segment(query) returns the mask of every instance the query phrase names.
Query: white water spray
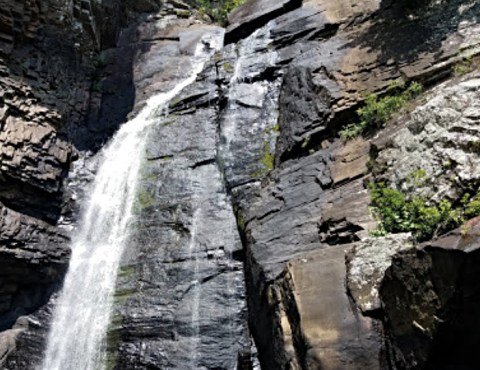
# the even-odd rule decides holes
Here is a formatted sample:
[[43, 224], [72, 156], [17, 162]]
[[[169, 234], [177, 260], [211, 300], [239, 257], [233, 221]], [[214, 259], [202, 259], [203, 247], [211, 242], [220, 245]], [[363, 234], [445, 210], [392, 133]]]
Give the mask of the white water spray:
[[103, 152], [103, 159], [93, 184], [89, 201], [72, 244], [72, 257], [67, 275], [54, 312], [52, 325], [48, 338], [46, 355], [39, 369], [46, 370], [97, 370], [105, 368], [105, 337], [110, 318], [118, 266], [125, 245], [128, 238], [128, 227], [131, 220], [142, 158], [145, 148], [148, 129], [156, 120], [156, 113], [161, 110], [185, 87], [193, 82], [202, 69], [204, 63], [213, 52], [221, 47], [222, 35], [217, 32], [203, 36], [197, 47], [189, 77], [178, 84], [170, 91], [155, 96], [149, 99], [145, 107], [135, 118], [123, 125]]
[[[252, 72], [257, 73], [258, 68], [252, 68], [254, 62], [263, 64], [262, 69], [266, 66], [274, 66], [276, 61], [277, 55], [276, 51], [268, 51], [265, 53], [255, 53], [262, 49], [271, 42], [270, 33], [272, 26], [271, 22], [265, 26], [257, 30], [250, 36], [239, 43], [238, 50], [238, 58], [235, 64], [234, 72], [229, 82], [229, 104], [226, 110], [232, 112], [229, 116], [229, 119], [222, 126], [221, 132], [225, 142], [225, 154], [229, 156], [230, 150], [230, 146], [232, 142], [237, 134], [237, 122], [242, 114], [239, 108], [236, 100], [240, 91], [240, 87]], [[266, 89], [265, 85], [261, 87], [250, 84], [249, 88]]]

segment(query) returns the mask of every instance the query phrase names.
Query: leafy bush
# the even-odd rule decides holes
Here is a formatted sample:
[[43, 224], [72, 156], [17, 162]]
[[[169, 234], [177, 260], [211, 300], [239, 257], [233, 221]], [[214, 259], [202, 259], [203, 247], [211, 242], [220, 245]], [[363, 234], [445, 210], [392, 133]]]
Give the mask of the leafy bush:
[[228, 22], [228, 14], [233, 10], [244, 3], [246, 0], [196, 0], [197, 4], [199, 7], [199, 11], [207, 15], [216, 23], [222, 26], [226, 26]]
[[369, 94], [365, 100], [365, 105], [356, 111], [359, 118], [359, 123], [351, 124], [344, 129], [340, 131], [340, 136], [345, 139], [351, 139], [369, 130], [382, 127], [391, 117], [395, 113], [405, 106], [409, 101], [420, 95], [423, 90], [422, 85], [416, 82], [412, 82], [406, 89], [403, 82], [397, 82], [388, 89], [394, 93], [380, 98], [375, 94]]
[[470, 197], [467, 193], [462, 200], [463, 205], [464, 203], [465, 210], [464, 215], [470, 218], [478, 215], [480, 215], [480, 194], [475, 195], [471, 200]]
[[447, 200], [440, 201], [438, 205], [434, 204], [429, 205], [427, 200], [418, 196], [413, 196], [410, 200], [407, 194], [395, 189], [388, 187], [383, 183], [374, 184], [370, 184], [372, 210], [380, 220], [381, 226], [371, 234], [376, 235], [381, 235], [387, 232], [411, 232], [420, 240], [424, 240], [433, 236], [436, 232], [458, 226], [463, 221], [461, 209], [454, 209], [451, 203]]

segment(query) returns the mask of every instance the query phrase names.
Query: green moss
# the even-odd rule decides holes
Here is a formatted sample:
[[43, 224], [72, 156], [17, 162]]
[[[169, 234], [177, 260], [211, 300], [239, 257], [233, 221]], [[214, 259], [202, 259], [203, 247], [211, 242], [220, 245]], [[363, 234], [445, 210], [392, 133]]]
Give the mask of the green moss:
[[150, 192], [145, 191], [138, 193], [138, 202], [142, 208], [146, 208], [151, 206], [154, 203], [155, 199]]
[[218, 62], [223, 59], [223, 55], [221, 51], [216, 51], [213, 56], [214, 57], [212, 57], [215, 62]]
[[407, 182], [417, 187], [422, 186], [427, 180], [427, 174], [425, 170], [423, 169], [419, 169], [414, 171], [407, 176]]
[[118, 277], [123, 278], [129, 279], [129, 281], [132, 277], [134, 272], [134, 267], [130, 265], [128, 265], [120, 267], [118, 274]]
[[477, 68], [478, 68], [478, 62], [474, 60], [474, 59], [471, 55], [470, 57], [466, 57], [464, 58], [453, 66], [452, 69], [455, 76], [459, 77], [471, 72]]
[[465, 211], [465, 215], [470, 218], [473, 217], [480, 215], [480, 194], [476, 194], [473, 198], [466, 203]]
[[267, 173], [273, 170], [274, 166], [274, 155], [271, 151], [271, 147], [269, 142], [268, 141], [264, 143], [263, 154], [262, 161], [264, 168]]
[[103, 82], [100, 80], [95, 80], [93, 83], [92, 87], [92, 91], [95, 92], [102, 93], [103, 91]]
[[312, 138], [308, 137], [304, 139], [301, 145], [302, 150], [303, 149], [307, 148], [310, 142], [310, 139]]
[[144, 190], [139, 192], [133, 207], [133, 213], [137, 215], [138, 215], [144, 210], [154, 205], [155, 201], [155, 197], [149, 192]]
[[112, 370], [116, 367], [118, 358], [118, 348], [121, 341], [121, 334], [120, 330], [122, 326], [123, 321], [123, 317], [120, 315], [115, 315], [112, 319], [107, 330], [107, 335], [106, 339], [107, 345], [106, 357], [105, 370]]
[[96, 55], [92, 62], [95, 69], [100, 69], [106, 67], [107, 64], [106, 55], [102, 53], [100, 53]]
[[237, 225], [238, 229], [243, 230], [244, 230], [246, 224], [245, 221], [245, 216], [243, 210], [239, 208], [235, 208], [235, 213], [237, 221]]
[[449, 169], [453, 168], [454, 166], [452, 162], [453, 161], [447, 160], [443, 162], [442, 161], [442, 166], [443, 168], [448, 170]]
[[269, 141], [265, 142], [263, 148], [263, 152], [261, 162], [263, 168], [250, 174], [251, 178], [260, 178], [266, 175], [274, 169], [275, 156], [274, 155], [271, 151], [271, 147]]
[[177, 9], [176, 12], [177, 17], [182, 18], [189, 18], [191, 14], [190, 11], [186, 10], [183, 10]]
[[133, 290], [129, 288], [125, 288], [123, 289], [117, 289], [114, 294], [113, 298], [114, 302], [114, 305], [119, 306], [123, 306], [129, 299], [132, 295], [133, 294]]
[[223, 62], [223, 68], [225, 72], [229, 73], [233, 73], [234, 69], [230, 63], [229, 62], [225, 62], [224, 64]]
[[393, 114], [403, 108], [410, 101], [422, 93], [423, 89], [419, 83], [413, 82], [406, 88], [402, 81], [397, 80], [388, 87], [389, 94], [380, 98], [375, 94], [368, 94], [365, 100], [365, 105], [356, 111], [360, 122], [349, 125], [340, 131], [340, 136], [345, 139], [351, 139], [360, 135], [369, 130], [380, 128], [390, 119]]

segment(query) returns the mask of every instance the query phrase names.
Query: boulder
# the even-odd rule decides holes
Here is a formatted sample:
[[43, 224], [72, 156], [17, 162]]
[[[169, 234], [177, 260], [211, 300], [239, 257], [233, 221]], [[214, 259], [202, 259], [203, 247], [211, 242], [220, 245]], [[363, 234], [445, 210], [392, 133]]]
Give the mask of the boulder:
[[480, 325], [477, 313], [480, 307], [479, 294], [480, 288], [477, 277], [480, 270], [479, 235], [479, 218], [466, 222], [466, 229], [458, 229], [440, 238], [423, 244], [416, 248], [403, 251], [394, 256], [392, 266], [388, 269], [380, 290], [380, 298], [385, 311], [387, 332], [395, 366], [402, 369], [475, 369], [477, 365], [476, 347], [479, 341]]

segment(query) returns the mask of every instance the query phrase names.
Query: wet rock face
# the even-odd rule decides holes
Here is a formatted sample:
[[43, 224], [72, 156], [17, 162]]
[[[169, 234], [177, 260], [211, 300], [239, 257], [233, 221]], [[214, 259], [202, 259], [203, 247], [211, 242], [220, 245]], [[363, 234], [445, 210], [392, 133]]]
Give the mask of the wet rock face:
[[35, 219], [2, 207], [0, 219], [2, 231], [0, 235], [2, 242], [0, 249], [0, 259], [3, 267], [0, 273], [0, 280], [2, 284], [2, 304], [0, 308], [0, 326], [2, 330], [9, 328], [18, 316], [29, 314], [38, 307], [46, 303], [46, 299], [52, 292], [57, 282], [63, 278], [70, 253], [63, 246], [67, 238], [58, 230], [46, 223], [42, 223]]
[[233, 43], [247, 37], [256, 30], [262, 27], [270, 21], [270, 20], [301, 6], [301, 1], [297, 0], [285, 0], [277, 1], [266, 0], [262, 1], [248, 1], [242, 6], [235, 9], [228, 17], [229, 25], [226, 32], [225, 39], [225, 44]]
[[[28, 358], [28, 366], [36, 359], [41, 358], [43, 351], [43, 337], [46, 333], [45, 323], [50, 316], [37, 313], [38, 308], [46, 304], [52, 293], [56, 291], [66, 272], [70, 255], [69, 249], [65, 247], [68, 237], [65, 233], [47, 223], [21, 213], [13, 211], [2, 205], [0, 219], [1, 232], [0, 263], [2, 267], [0, 274], [0, 337], [0, 365], [6, 369], [27, 369], [26, 359]], [[8, 355], [9, 365], [5, 364]], [[28, 318], [24, 316], [34, 314]], [[20, 351], [14, 352], [17, 347]]]
[[[63, 226], [72, 222], [76, 208], [70, 198], [77, 190], [66, 190], [65, 184], [72, 162], [77, 156], [77, 150], [91, 149], [106, 137], [97, 124], [97, 130], [80, 130], [90, 110], [98, 103], [91, 96], [93, 74], [96, 67], [94, 55], [102, 43], [115, 42], [121, 23], [122, 11], [110, 14], [101, 27], [97, 28], [95, 16], [106, 10], [115, 8], [115, 0], [101, 6], [90, 1], [13, 1], [5, 0], [1, 2], [0, 30], [0, 245], [0, 294], [1, 368], [9, 354], [9, 369], [28, 369], [41, 356], [49, 315], [29, 316], [28, 324], [21, 323], [23, 315], [30, 315], [46, 303], [53, 292], [58, 289], [67, 268], [70, 252], [68, 246], [69, 230]], [[17, 351], [12, 353], [17, 338]]]
[[[211, 62], [194, 83], [172, 101], [170, 109], [174, 114], [165, 117], [162, 110], [158, 111], [158, 121], [149, 134], [145, 162], [141, 171], [142, 179], [135, 206], [136, 218], [130, 243], [123, 260], [119, 275], [113, 323], [109, 331], [109, 367], [116, 369], [148, 368], [191, 369], [235, 369], [243, 360], [248, 369], [250, 361], [250, 340], [248, 331], [241, 243], [234, 214], [224, 184], [217, 158], [218, 128], [216, 119], [218, 111], [213, 102], [218, 99], [216, 66]], [[197, 39], [200, 33], [223, 35], [222, 29], [212, 27], [186, 28], [179, 22], [171, 36], [180, 40], [166, 43], [170, 51], [169, 58], [164, 55], [157, 75], [168, 80], [168, 86], [161, 86], [164, 92], [186, 78], [185, 71], [189, 71], [193, 62], [192, 52], [180, 53], [179, 48], [184, 48], [192, 40], [189, 36], [194, 31]], [[183, 66], [183, 73], [175, 75], [176, 69], [168, 70], [171, 63]], [[212, 48], [205, 40], [201, 45]]]
[[[81, 66], [80, 51], [75, 49], [74, 44], [80, 41], [85, 52], [93, 50], [94, 41], [91, 34], [82, 38], [81, 33], [69, 32], [73, 17], [72, 10], [65, 7], [65, 3], [42, 1], [3, 1], [1, 5], [0, 32], [0, 200], [0, 258], [1, 262], [0, 285], [0, 324], [2, 352], [0, 366], [4, 366], [7, 354], [11, 354], [17, 340], [24, 336], [30, 336], [35, 330], [27, 332], [28, 326], [22, 316], [31, 314], [47, 302], [52, 293], [57, 289], [66, 271], [70, 254], [67, 244], [68, 238], [65, 231], [54, 226], [60, 218], [64, 204], [64, 181], [75, 153], [66, 135], [60, 132], [64, 128], [77, 125], [84, 119], [88, 108], [90, 83], [89, 73]], [[40, 355], [41, 346], [26, 341], [21, 347], [31, 356]], [[15, 360], [9, 367], [28, 368]]]

